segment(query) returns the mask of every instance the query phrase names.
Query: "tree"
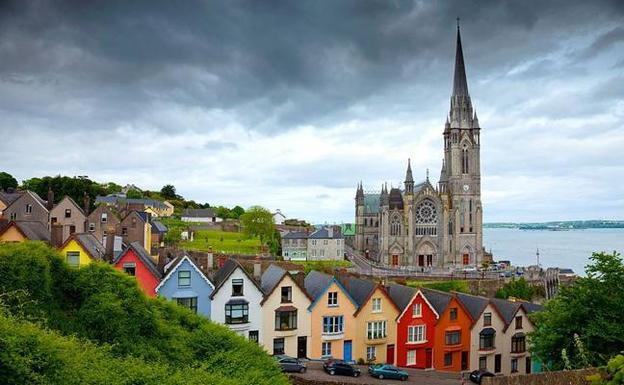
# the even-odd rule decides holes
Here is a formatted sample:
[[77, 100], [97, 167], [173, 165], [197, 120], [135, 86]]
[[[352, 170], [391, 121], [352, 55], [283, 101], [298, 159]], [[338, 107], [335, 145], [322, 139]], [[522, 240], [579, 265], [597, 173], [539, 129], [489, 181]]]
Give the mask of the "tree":
[[5, 172], [0, 172], [0, 190], [14, 189], [17, 188], [18, 184], [17, 180], [10, 174]]
[[249, 237], [258, 237], [264, 246], [273, 236], [276, 229], [272, 215], [270, 211], [260, 206], [253, 206], [240, 216], [241, 223], [245, 235]]
[[140, 191], [136, 189], [129, 189], [126, 194], [126, 197], [129, 199], [140, 199], [144, 198], [143, 193]]
[[225, 219], [230, 218], [231, 218], [231, 213], [229, 208], [223, 206], [219, 206], [215, 208], [215, 213], [217, 217]]
[[245, 211], [242, 207], [237, 205], [238, 206], [236, 206], [230, 210], [230, 214], [233, 219], [240, 219], [241, 215], [245, 213]]
[[587, 377], [591, 385], [624, 385], [624, 355], [620, 354], [612, 358], [605, 367], [601, 368], [600, 372]]
[[500, 289], [496, 293], [496, 297], [499, 298], [506, 299], [510, 297], [513, 297], [530, 301], [532, 300], [536, 293], [535, 287], [530, 284], [522, 277], [517, 280], [514, 278]]
[[167, 199], [174, 199], [177, 197], [176, 192], [176, 190], [174, 186], [170, 184], [166, 184], [168, 185], [163, 186], [160, 192], [163, 197]]
[[107, 195], [107, 186], [95, 182], [84, 176], [75, 177], [62, 176], [58, 175], [53, 177], [47, 176], [40, 178], [33, 178], [23, 181], [22, 188], [33, 191], [45, 200], [49, 189], [53, 190], [55, 203], [58, 203], [66, 194], [79, 204], [82, 204], [85, 191], [93, 202], [97, 195]]
[[572, 285], [561, 287], [556, 297], [545, 304], [545, 310], [532, 316], [537, 328], [530, 335], [534, 354], [552, 370], [559, 370], [567, 367], [576, 368], [589, 365], [594, 366], [604, 365], [608, 359], [624, 350], [624, 329], [621, 325], [621, 319], [624, 312], [624, 276], [624, 265], [619, 253], [594, 253], [586, 270], [587, 276], [578, 278]]

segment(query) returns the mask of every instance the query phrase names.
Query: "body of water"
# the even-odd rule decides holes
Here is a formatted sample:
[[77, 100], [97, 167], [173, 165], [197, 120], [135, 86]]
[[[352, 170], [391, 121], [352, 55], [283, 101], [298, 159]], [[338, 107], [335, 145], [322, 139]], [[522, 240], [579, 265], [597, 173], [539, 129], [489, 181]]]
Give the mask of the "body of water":
[[593, 252], [602, 251], [611, 252], [616, 251], [624, 255], [624, 229], [592, 229], [561, 231], [509, 229], [501, 228], [484, 228], [483, 242], [487, 251], [491, 250], [494, 255], [495, 260], [511, 260], [512, 264], [522, 266], [532, 265], [536, 263], [536, 249], [539, 248], [541, 265], [545, 267], [561, 267], [572, 268], [578, 275], [584, 275], [585, 266], [589, 263], [589, 258]]

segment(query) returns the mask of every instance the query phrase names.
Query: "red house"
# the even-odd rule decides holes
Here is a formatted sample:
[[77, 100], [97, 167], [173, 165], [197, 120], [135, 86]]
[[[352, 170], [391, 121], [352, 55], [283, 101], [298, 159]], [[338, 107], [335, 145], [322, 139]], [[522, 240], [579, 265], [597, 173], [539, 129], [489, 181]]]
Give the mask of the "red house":
[[162, 278], [162, 275], [158, 269], [156, 263], [142, 245], [138, 242], [133, 242], [113, 260], [113, 264], [116, 269], [123, 271], [130, 275], [135, 276], [140, 286], [148, 296], [153, 297], [157, 296], [155, 290]]
[[[396, 362], [397, 366], [424, 369], [433, 368], [433, 355], [435, 328], [439, 315], [439, 311], [420, 290], [398, 285], [392, 285], [388, 288], [392, 298], [400, 307], [402, 312], [397, 319]], [[435, 302], [438, 307], [446, 305], [445, 298], [435, 298]]]

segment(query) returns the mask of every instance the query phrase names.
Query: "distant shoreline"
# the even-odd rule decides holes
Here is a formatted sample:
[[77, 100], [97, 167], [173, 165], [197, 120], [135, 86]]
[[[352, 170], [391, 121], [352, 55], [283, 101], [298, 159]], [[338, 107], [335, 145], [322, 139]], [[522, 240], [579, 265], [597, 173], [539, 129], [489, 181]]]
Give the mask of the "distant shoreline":
[[526, 230], [536, 230], [559, 231], [587, 229], [603, 229], [624, 228], [624, 220], [589, 220], [585, 221], [559, 221], [535, 223], [516, 223], [510, 222], [486, 223], [482, 226], [485, 228], [502, 228]]

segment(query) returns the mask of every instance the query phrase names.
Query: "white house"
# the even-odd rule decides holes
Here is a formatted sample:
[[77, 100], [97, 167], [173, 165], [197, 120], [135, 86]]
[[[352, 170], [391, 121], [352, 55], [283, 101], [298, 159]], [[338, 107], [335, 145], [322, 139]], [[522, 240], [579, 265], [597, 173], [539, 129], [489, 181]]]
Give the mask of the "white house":
[[262, 330], [262, 313], [261, 304], [263, 300], [263, 293], [260, 286], [252, 276], [248, 274], [242, 266], [235, 260], [229, 259], [215, 275], [215, 289], [211, 295], [211, 320], [226, 325], [232, 330], [252, 341], [258, 342], [262, 341], [260, 334]]
[[212, 209], [208, 208], [209, 209], [185, 209], [181, 216], [181, 221], [192, 222], [220, 222], [224, 219], [216, 216], [216, 213]]
[[275, 224], [278, 225], [282, 225], [286, 219], [286, 216], [282, 213], [280, 209], [277, 209], [275, 213], [273, 213], [273, 219]]

